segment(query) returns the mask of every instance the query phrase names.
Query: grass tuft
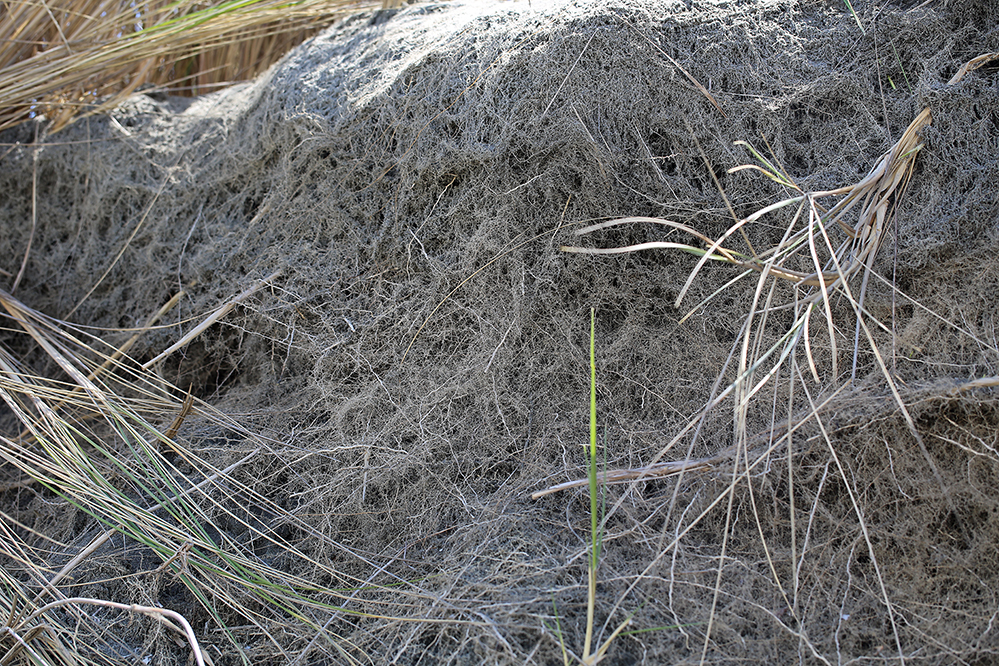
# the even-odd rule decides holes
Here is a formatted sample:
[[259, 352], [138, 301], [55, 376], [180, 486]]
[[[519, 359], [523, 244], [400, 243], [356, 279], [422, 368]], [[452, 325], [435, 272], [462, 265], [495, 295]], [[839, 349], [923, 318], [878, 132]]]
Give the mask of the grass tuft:
[[[5, 529], [4, 554], [16, 563], [21, 576], [4, 575], [0, 591], [0, 611], [5, 617], [0, 644], [28, 655], [61, 655], [56, 663], [74, 663], [79, 657], [58, 642], [66, 621], [55, 611], [69, 606], [75, 612], [82, 641], [100, 654], [100, 621], [80, 609], [81, 605], [97, 605], [150, 615], [182, 636], [200, 664], [203, 657], [186, 619], [173, 612], [132, 603], [88, 598], [67, 592], [77, 589], [71, 574], [118, 534], [132, 547], [146, 547], [163, 561], [156, 573], [180, 582], [203, 613], [232, 644], [233, 653], [250, 663], [229, 628], [235, 619], [256, 626], [263, 636], [278, 626], [310, 627], [331, 645], [346, 664], [359, 661], [347, 643], [317, 626], [312, 611], [356, 615], [340, 606], [361, 583], [344, 576], [329, 565], [311, 559], [274, 531], [279, 524], [306, 535], [312, 529], [282, 508], [238, 481], [234, 473], [262, 453], [264, 442], [222, 470], [190, 450], [175, 436], [184, 417], [178, 416], [164, 432], [154, 424], [187, 412], [228, 429], [242, 431], [240, 426], [188, 395], [183, 403], [173, 396], [184, 394], [117, 350], [100, 351], [96, 341], [85, 342], [64, 324], [32, 310], [5, 291], [0, 291], [0, 303], [9, 318], [59, 370], [61, 377], [49, 378], [23, 365], [7, 347], [0, 347], [0, 396], [23, 429], [19, 435], [0, 435], [0, 462], [20, 475], [16, 485], [60, 497], [104, 526], [83, 550], [63, 547], [71, 560], [54, 574], [30, 544], [31, 531]], [[275, 558], [290, 558], [339, 583], [345, 592], [324, 588], [268, 564]], [[244, 518], [245, 506], [274, 517], [269, 527]], [[245, 535], [238, 539], [216, 527], [220, 522]], [[262, 549], [271, 553], [266, 559], [257, 555]]]

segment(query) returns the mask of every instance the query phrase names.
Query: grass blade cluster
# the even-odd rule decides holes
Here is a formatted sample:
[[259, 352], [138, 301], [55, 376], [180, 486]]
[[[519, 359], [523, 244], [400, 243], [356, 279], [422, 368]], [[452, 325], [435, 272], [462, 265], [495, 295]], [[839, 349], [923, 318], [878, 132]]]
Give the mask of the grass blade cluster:
[[[81, 335], [31, 309], [6, 292], [0, 291], [0, 303], [12, 328], [18, 327], [58, 370], [56, 380], [27, 368], [7, 346], [0, 347], [0, 395], [22, 431], [0, 433], [0, 466], [20, 477], [5, 488], [22, 487], [39, 494], [57, 495], [100, 522], [106, 529], [54, 576], [46, 558], [32, 548], [33, 531], [8, 527], [4, 520], [3, 557], [16, 564], [0, 583], [0, 603], [6, 622], [0, 644], [27, 654], [64, 651], [57, 641], [62, 624], [55, 610], [67, 605], [94, 604], [147, 614], [157, 611], [116, 600], [80, 599], [67, 588], [70, 572], [100, 548], [113, 533], [122, 535], [135, 547], [146, 547], [163, 562], [156, 573], [177, 579], [242, 655], [227, 627], [236, 619], [256, 625], [265, 636], [283, 621], [320, 631], [307, 610], [340, 611], [335, 602], [344, 596], [276, 568], [258, 554], [261, 550], [299, 561], [349, 589], [352, 583], [327, 565], [313, 561], [273, 531], [281, 523], [303, 532], [310, 529], [289, 513], [239, 482], [231, 473], [259, 453], [258, 448], [227, 469], [219, 469], [152, 425], [185, 408], [234, 430], [240, 427], [202, 403], [175, 399], [178, 392], [138, 364], [99, 351], [98, 341], [83, 342]], [[239, 508], [255, 507], [275, 518], [267, 526], [248, 524]], [[330, 644], [348, 664], [354, 660], [344, 645], [327, 635]], [[233, 536], [217, 528], [220, 519], [248, 537]], [[189, 627], [178, 633], [197, 650], [197, 642]], [[174, 629], [184, 624], [159, 614], [155, 619]], [[68, 652], [64, 663], [75, 663]], [[176, 433], [177, 421], [167, 432]]]
[[[561, 247], [566, 252], [590, 254], [621, 254], [653, 249], [680, 250], [700, 257], [675, 299], [678, 307], [709, 260], [742, 268], [742, 273], [722, 288], [729, 288], [736, 280], [757, 274], [757, 284], [737, 348], [738, 368], [735, 381], [713, 397], [679, 437], [691, 432], [724, 399], [734, 396], [738, 439], [746, 441], [746, 411], [752, 399], [776, 375], [803, 341], [807, 365], [815, 381], [821, 381], [811, 342], [811, 318], [817, 312], [822, 313], [828, 333], [833, 377], [839, 377], [835, 325], [832, 312], [833, 295], [845, 296], [857, 316], [858, 330], [865, 329], [863, 301], [869, 274], [887, 232], [891, 213], [907, 186], [922, 144], [918, 133], [932, 121], [928, 108], [915, 118], [895, 145], [879, 158], [867, 176], [855, 184], [826, 191], [806, 192], [748, 143], [739, 141], [759, 162], [734, 168], [729, 171], [755, 170], [792, 191], [794, 195], [761, 208], [732, 225], [716, 240], [685, 224], [660, 218], [628, 217], [588, 226], [576, 232], [580, 236], [616, 226], [649, 223], [686, 233], [707, 247], [677, 241], [658, 241], [613, 248]], [[760, 252], [736, 250], [729, 245], [752, 225], [768, 222], [770, 217], [788, 208], [795, 211], [779, 244]], [[610, 471], [605, 478], [609, 482], [621, 482], [649, 476], [671, 475], [711, 466], [711, 459], [661, 463], [657, 460], [644, 469]], [[772, 312], [793, 308], [793, 322], [778, 335], [776, 343], [764, 344]], [[778, 282], [793, 286], [793, 298], [788, 302], [776, 303]], [[720, 290], [688, 312], [684, 320], [707, 304]], [[571, 482], [537, 493], [541, 495], [575, 485]], [[862, 284], [851, 290], [850, 283], [860, 275]]]
[[207, 4], [190, 0], [144, 0], [137, 2], [122, 0], [62, 0], [55, 2], [6, 2], [0, 16], [0, 131], [42, 113], [52, 120], [51, 131], [58, 131], [81, 112], [94, 113], [113, 108], [142, 84], [175, 88], [185, 86], [194, 94], [210, 91], [216, 85], [252, 78], [266, 69], [292, 47], [343, 14], [377, 4], [371, 0], [235, 0]]

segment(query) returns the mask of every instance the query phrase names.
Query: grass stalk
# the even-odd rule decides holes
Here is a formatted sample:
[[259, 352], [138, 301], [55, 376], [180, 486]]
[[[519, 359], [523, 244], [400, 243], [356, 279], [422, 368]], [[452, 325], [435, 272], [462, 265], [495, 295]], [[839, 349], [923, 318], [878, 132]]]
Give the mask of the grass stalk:
[[855, 10], [854, 9], [850, 0], [844, 0], [844, 4], [845, 4], [849, 12], [853, 17], [862, 33], [862, 34], [866, 35], [866, 31], [863, 26]]
[[595, 358], [595, 310], [591, 308], [589, 359], [590, 369], [589, 440], [588, 472], [591, 528], [590, 551], [588, 574], [587, 621], [583, 654], [585, 661], [589, 659], [591, 652], [595, 611], [597, 572], [600, 552], [600, 538], [598, 512], [597, 451], [596, 369]]
[[597, 380], [595, 356], [595, 310], [591, 307], [589, 357], [590, 377], [588, 472], [588, 479], [590, 510], [590, 537], [587, 573], [587, 614], [585, 636], [581, 662], [587, 666], [595, 664], [603, 659], [612, 643], [631, 623], [631, 615], [618, 625], [608, 638], [601, 643], [594, 652], [594, 637], [598, 574], [598, 570], [603, 540], [603, 514], [601, 501], [605, 486], [598, 477], [597, 424], [597, 407], [596, 392]]

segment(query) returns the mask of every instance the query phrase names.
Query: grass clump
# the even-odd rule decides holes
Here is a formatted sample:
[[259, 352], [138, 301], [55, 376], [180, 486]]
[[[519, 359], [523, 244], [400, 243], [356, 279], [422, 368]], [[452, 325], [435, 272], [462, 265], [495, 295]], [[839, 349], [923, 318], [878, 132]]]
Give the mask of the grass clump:
[[[20, 327], [59, 369], [65, 379], [47, 377], [28, 368], [5, 349], [0, 351], [0, 396], [23, 429], [19, 435], [0, 435], [0, 460], [21, 475], [14, 483], [59, 497], [104, 526], [59, 572], [48, 572], [19, 529], [7, 535], [5, 552], [31, 583], [7, 576], [0, 610], [7, 620], [2, 641], [14, 654], [37, 655], [47, 650], [61, 655], [65, 663], [105, 663], [97, 642], [82, 653], [59, 642], [63, 624], [55, 611], [68, 605], [82, 622], [80, 629], [84, 644], [100, 637], [100, 624], [79, 607], [100, 606], [150, 615], [188, 641], [199, 664], [211, 658], [201, 652], [188, 621], [174, 611], [74, 594], [73, 572], [117, 534], [134, 548], [145, 549], [163, 563], [147, 575], [166, 576], [180, 583], [202, 615], [228, 636], [234, 652], [250, 663], [228, 628], [236, 617], [255, 625], [266, 636], [278, 622], [312, 627], [350, 664], [357, 657], [310, 618], [310, 611], [342, 612], [335, 599], [346, 599], [354, 585], [337, 571], [304, 555], [288, 539], [294, 533], [307, 533], [311, 529], [281, 507], [238, 481], [235, 472], [265, 452], [264, 441], [223, 469], [185, 447], [176, 434], [186, 415], [240, 430], [240, 426], [200, 401], [176, 399], [178, 391], [119, 353], [99, 353], [94, 341], [88, 344], [66, 330], [68, 326], [32, 310], [2, 290], [0, 300], [9, 321]], [[323, 571], [347, 592], [334, 592], [274, 567], [269, 561], [289, 558]], [[273, 517], [267, 526], [253, 519], [245, 509]], [[170, 428], [157, 427], [153, 421], [171, 422]]]

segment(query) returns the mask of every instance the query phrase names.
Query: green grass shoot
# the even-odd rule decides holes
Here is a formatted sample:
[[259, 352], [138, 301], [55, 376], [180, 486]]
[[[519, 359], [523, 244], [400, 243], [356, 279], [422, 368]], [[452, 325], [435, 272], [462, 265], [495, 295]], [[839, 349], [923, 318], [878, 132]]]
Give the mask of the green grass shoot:
[[[593, 633], [595, 622], [595, 609], [597, 589], [597, 575], [602, 542], [602, 513], [600, 504], [603, 485], [598, 482], [597, 469], [597, 413], [596, 390], [595, 335], [595, 310], [591, 308], [589, 361], [590, 365], [590, 408], [588, 470], [591, 527], [590, 542], [590, 555], [588, 567], [587, 621], [582, 663], [589, 666], [603, 659], [612, 643], [631, 622], [632, 616], [630, 614], [593, 653]], [[606, 431], [605, 433], [605, 452], [606, 450]]]
[[866, 35], [866, 32], [850, 1], [851, 0], [844, 0], [844, 2], [849, 11], [855, 20], [862, 33], [862, 34]]
[[595, 354], [595, 310], [591, 308], [589, 360], [590, 364], [590, 407], [589, 432], [590, 438], [588, 468], [591, 527], [590, 554], [588, 572], [587, 626], [584, 647], [584, 659], [590, 655], [592, 645], [596, 590], [596, 580], [600, 550], [598, 507], [597, 455], [596, 373]]

